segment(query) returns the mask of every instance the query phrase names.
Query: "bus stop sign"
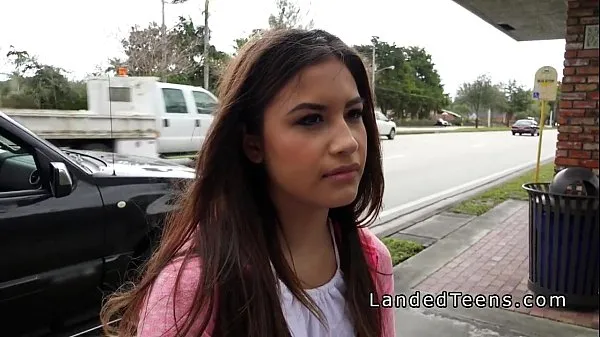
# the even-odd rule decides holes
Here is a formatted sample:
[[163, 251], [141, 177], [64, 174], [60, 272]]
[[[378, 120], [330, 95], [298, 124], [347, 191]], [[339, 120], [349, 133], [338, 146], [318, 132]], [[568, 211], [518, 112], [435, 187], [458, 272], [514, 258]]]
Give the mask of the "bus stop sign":
[[557, 72], [555, 68], [549, 66], [545, 66], [537, 70], [535, 75], [535, 79], [533, 93], [533, 99], [537, 100], [548, 101], [555, 101], [557, 94]]

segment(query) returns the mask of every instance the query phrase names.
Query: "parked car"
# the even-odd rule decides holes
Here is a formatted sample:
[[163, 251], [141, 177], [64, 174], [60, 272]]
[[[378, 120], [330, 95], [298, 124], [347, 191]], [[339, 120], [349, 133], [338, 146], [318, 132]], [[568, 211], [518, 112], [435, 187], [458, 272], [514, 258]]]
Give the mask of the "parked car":
[[449, 122], [443, 119], [438, 119], [434, 125], [435, 126], [444, 126], [444, 127], [448, 126], [452, 126], [452, 123]]
[[521, 135], [525, 134], [529, 134], [533, 136], [539, 135], [539, 127], [536, 121], [531, 119], [520, 119], [522, 120], [518, 120], [512, 125], [511, 130], [512, 135], [516, 135], [517, 134]]
[[377, 111], [376, 110], [375, 115], [377, 124], [380, 136], [385, 136], [390, 140], [394, 139], [396, 131], [397, 126], [395, 122], [391, 120], [382, 113]]
[[62, 150], [36, 135], [0, 111], [0, 315], [2, 336], [19, 336], [46, 329], [59, 329], [64, 325], [90, 318], [85, 313], [97, 315], [103, 294], [114, 290], [122, 284], [125, 275], [147, 259], [160, 236], [165, 216], [175, 208], [173, 200], [184, 183], [195, 178], [195, 170], [160, 159], [129, 156], [99, 152]]

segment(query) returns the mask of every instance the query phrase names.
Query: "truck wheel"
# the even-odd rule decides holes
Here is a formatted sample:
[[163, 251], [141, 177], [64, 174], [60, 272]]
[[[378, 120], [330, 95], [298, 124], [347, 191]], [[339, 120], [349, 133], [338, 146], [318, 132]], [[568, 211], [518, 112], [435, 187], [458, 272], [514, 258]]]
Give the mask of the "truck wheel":
[[90, 144], [85, 144], [81, 146], [82, 151], [83, 150], [92, 151], [107, 152], [111, 152], [111, 150], [107, 145], [100, 143], [92, 143]]

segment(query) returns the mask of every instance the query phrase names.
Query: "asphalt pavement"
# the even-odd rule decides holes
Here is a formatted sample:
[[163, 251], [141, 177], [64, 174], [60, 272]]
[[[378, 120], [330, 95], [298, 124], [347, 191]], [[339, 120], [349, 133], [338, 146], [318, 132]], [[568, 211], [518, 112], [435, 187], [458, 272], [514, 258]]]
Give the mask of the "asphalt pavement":
[[[508, 131], [498, 131], [496, 132], [465, 132], [410, 135], [397, 136], [394, 140], [382, 140], [385, 181], [384, 208], [381, 214], [382, 219], [404, 214], [420, 204], [431, 202], [448, 194], [482, 184], [487, 181], [498, 179], [510, 172], [535, 164], [539, 137], [525, 136], [514, 136]], [[543, 131], [541, 160], [552, 158], [555, 154], [557, 131], [553, 129]]]

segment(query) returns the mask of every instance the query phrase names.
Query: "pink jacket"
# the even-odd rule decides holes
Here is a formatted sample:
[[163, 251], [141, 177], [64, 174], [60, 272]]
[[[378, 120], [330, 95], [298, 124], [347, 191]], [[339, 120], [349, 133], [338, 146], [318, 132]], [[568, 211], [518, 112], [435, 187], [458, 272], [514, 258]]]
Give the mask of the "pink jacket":
[[[175, 291], [175, 284], [178, 273], [182, 266], [182, 259], [180, 258], [169, 265], [160, 273], [153, 286], [140, 313], [137, 337], [178, 337], [176, 326], [181, 327], [191, 307], [194, 292], [200, 280], [198, 271], [200, 267], [200, 259], [190, 259], [181, 272], [180, 283]], [[387, 248], [369, 229], [361, 229], [365, 251], [371, 265], [377, 266], [378, 273], [373, 273], [376, 283], [378, 293], [380, 297], [384, 294], [394, 294], [394, 282], [391, 257]], [[395, 319], [393, 308], [381, 308], [384, 323], [382, 337], [395, 337]], [[197, 320], [197, 324], [193, 324], [187, 336], [197, 336], [201, 327], [201, 320]], [[207, 330], [212, 332], [214, 325], [214, 320], [211, 320]], [[205, 332], [201, 337], [211, 337], [210, 333]]]

